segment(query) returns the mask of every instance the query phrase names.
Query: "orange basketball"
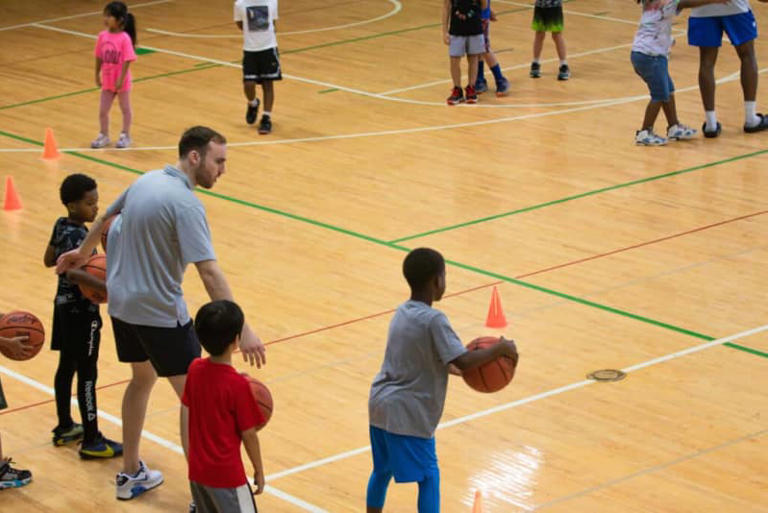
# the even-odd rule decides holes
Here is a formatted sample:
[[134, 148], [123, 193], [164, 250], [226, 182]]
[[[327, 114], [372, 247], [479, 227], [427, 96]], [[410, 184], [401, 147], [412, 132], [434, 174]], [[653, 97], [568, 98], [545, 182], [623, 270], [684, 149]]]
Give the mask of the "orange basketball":
[[[92, 256], [82, 268], [84, 270], [90, 274], [102, 280], [106, 280], [106, 256], [101, 254], [97, 254]], [[107, 294], [99, 290], [87, 286], [83, 284], [78, 284], [83, 295], [92, 302], [96, 304], [107, 303]]]
[[30, 313], [22, 311], [16, 311], [5, 314], [0, 320], [0, 337], [11, 338], [22, 336], [27, 336], [30, 338], [24, 343], [31, 347], [33, 351], [31, 355], [23, 358], [7, 353], [5, 348], [1, 348], [4, 355], [9, 358], [16, 360], [26, 360], [31, 358], [39, 353], [44, 343], [45, 337], [45, 333], [44, 328], [41, 322], [37, 317]]
[[[495, 392], [500, 390], [510, 383], [514, 376], [516, 367], [516, 361], [509, 357], [503, 356], [477, 367], [464, 371], [462, 374], [464, 381], [472, 388], [477, 391], [486, 393]], [[496, 337], [481, 337], [474, 340], [467, 345], [467, 349], [470, 351], [487, 348], [498, 343], [500, 339]]]
[[102, 232], [101, 238], [101, 242], [103, 249], [106, 254], [107, 250], [107, 241], [109, 229], [116, 216], [114, 215], [105, 220], [104, 224], [104, 228]]
[[273, 409], [273, 401], [272, 396], [268, 388], [261, 382], [245, 373], [241, 373], [248, 381], [253, 395], [259, 409], [265, 419], [264, 423], [260, 424], [256, 426], [257, 431], [263, 429], [269, 421], [271, 417]]

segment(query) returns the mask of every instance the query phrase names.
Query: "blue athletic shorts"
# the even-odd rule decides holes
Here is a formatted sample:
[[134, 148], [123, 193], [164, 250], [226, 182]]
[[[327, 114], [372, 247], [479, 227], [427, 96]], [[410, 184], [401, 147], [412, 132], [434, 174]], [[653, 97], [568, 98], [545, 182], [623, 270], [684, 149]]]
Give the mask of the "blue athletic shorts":
[[374, 471], [381, 472], [389, 472], [393, 474], [395, 481], [399, 483], [423, 481], [427, 476], [439, 473], [434, 437], [429, 439], [395, 434], [370, 425], [370, 435], [373, 458]]
[[653, 101], [667, 101], [674, 90], [674, 85], [668, 71], [668, 59], [664, 56], [653, 56], [634, 51], [631, 54], [631, 61], [635, 71], [647, 84]]
[[728, 16], [706, 17], [690, 17], [688, 24], [688, 42], [690, 46], [707, 47], [720, 47], [722, 42], [722, 35], [724, 31], [734, 46], [740, 45], [758, 38], [756, 20], [751, 10], [747, 12]]

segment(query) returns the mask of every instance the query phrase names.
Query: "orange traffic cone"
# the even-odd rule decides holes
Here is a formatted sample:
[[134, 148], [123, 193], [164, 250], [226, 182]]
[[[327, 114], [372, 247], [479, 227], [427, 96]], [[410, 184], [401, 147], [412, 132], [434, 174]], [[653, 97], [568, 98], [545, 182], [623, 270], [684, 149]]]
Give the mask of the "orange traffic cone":
[[8, 176], [6, 179], [4, 205], [3, 209], [7, 211], [18, 210], [22, 208], [21, 201], [16, 191], [12, 177]]
[[480, 490], [478, 489], [475, 493], [474, 501], [473, 506], [472, 513], [482, 513], [483, 511], [482, 500], [482, 494]]
[[44, 149], [42, 159], [47, 160], [53, 160], [58, 159], [61, 155], [58, 151], [52, 128], [48, 127], [45, 133]]
[[507, 326], [507, 321], [504, 314], [499, 294], [497, 288], [494, 286], [486, 322], [486, 327], [493, 328], [503, 328]]

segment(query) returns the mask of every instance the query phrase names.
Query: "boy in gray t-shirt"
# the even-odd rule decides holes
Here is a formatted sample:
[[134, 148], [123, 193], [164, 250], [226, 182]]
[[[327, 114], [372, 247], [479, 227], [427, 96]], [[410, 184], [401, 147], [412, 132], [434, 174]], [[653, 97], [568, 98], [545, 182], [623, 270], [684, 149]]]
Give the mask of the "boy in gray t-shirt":
[[441, 299], [445, 290], [445, 262], [439, 252], [426, 248], [419, 248], [410, 252], [403, 263], [403, 273], [411, 289], [411, 298], [399, 306], [390, 324], [385, 357], [380, 371], [372, 383], [369, 400], [370, 434], [374, 468], [369, 480], [367, 494], [367, 513], [378, 513], [382, 511], [389, 482], [393, 476], [396, 482], [417, 482], [419, 486], [418, 513], [436, 513], [440, 511], [439, 490], [439, 471], [435, 449], [434, 434], [443, 411], [446, 394], [449, 366], [453, 365], [461, 371], [478, 366], [501, 356], [509, 356], [517, 360], [517, 351], [513, 341], [503, 339], [497, 344], [489, 348], [468, 352], [451, 327], [446, 315], [430, 306]]

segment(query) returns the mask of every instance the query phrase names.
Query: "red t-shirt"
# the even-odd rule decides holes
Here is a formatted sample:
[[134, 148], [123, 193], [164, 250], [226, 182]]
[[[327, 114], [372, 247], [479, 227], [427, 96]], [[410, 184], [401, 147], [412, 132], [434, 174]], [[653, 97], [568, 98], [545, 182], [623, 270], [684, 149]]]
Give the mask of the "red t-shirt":
[[235, 488], [248, 483], [241, 457], [241, 432], [261, 424], [264, 419], [251, 392], [249, 382], [230, 365], [213, 363], [209, 358], [198, 358], [191, 363], [188, 373], [182, 403], [189, 408], [189, 479], [202, 485], [219, 488]]

